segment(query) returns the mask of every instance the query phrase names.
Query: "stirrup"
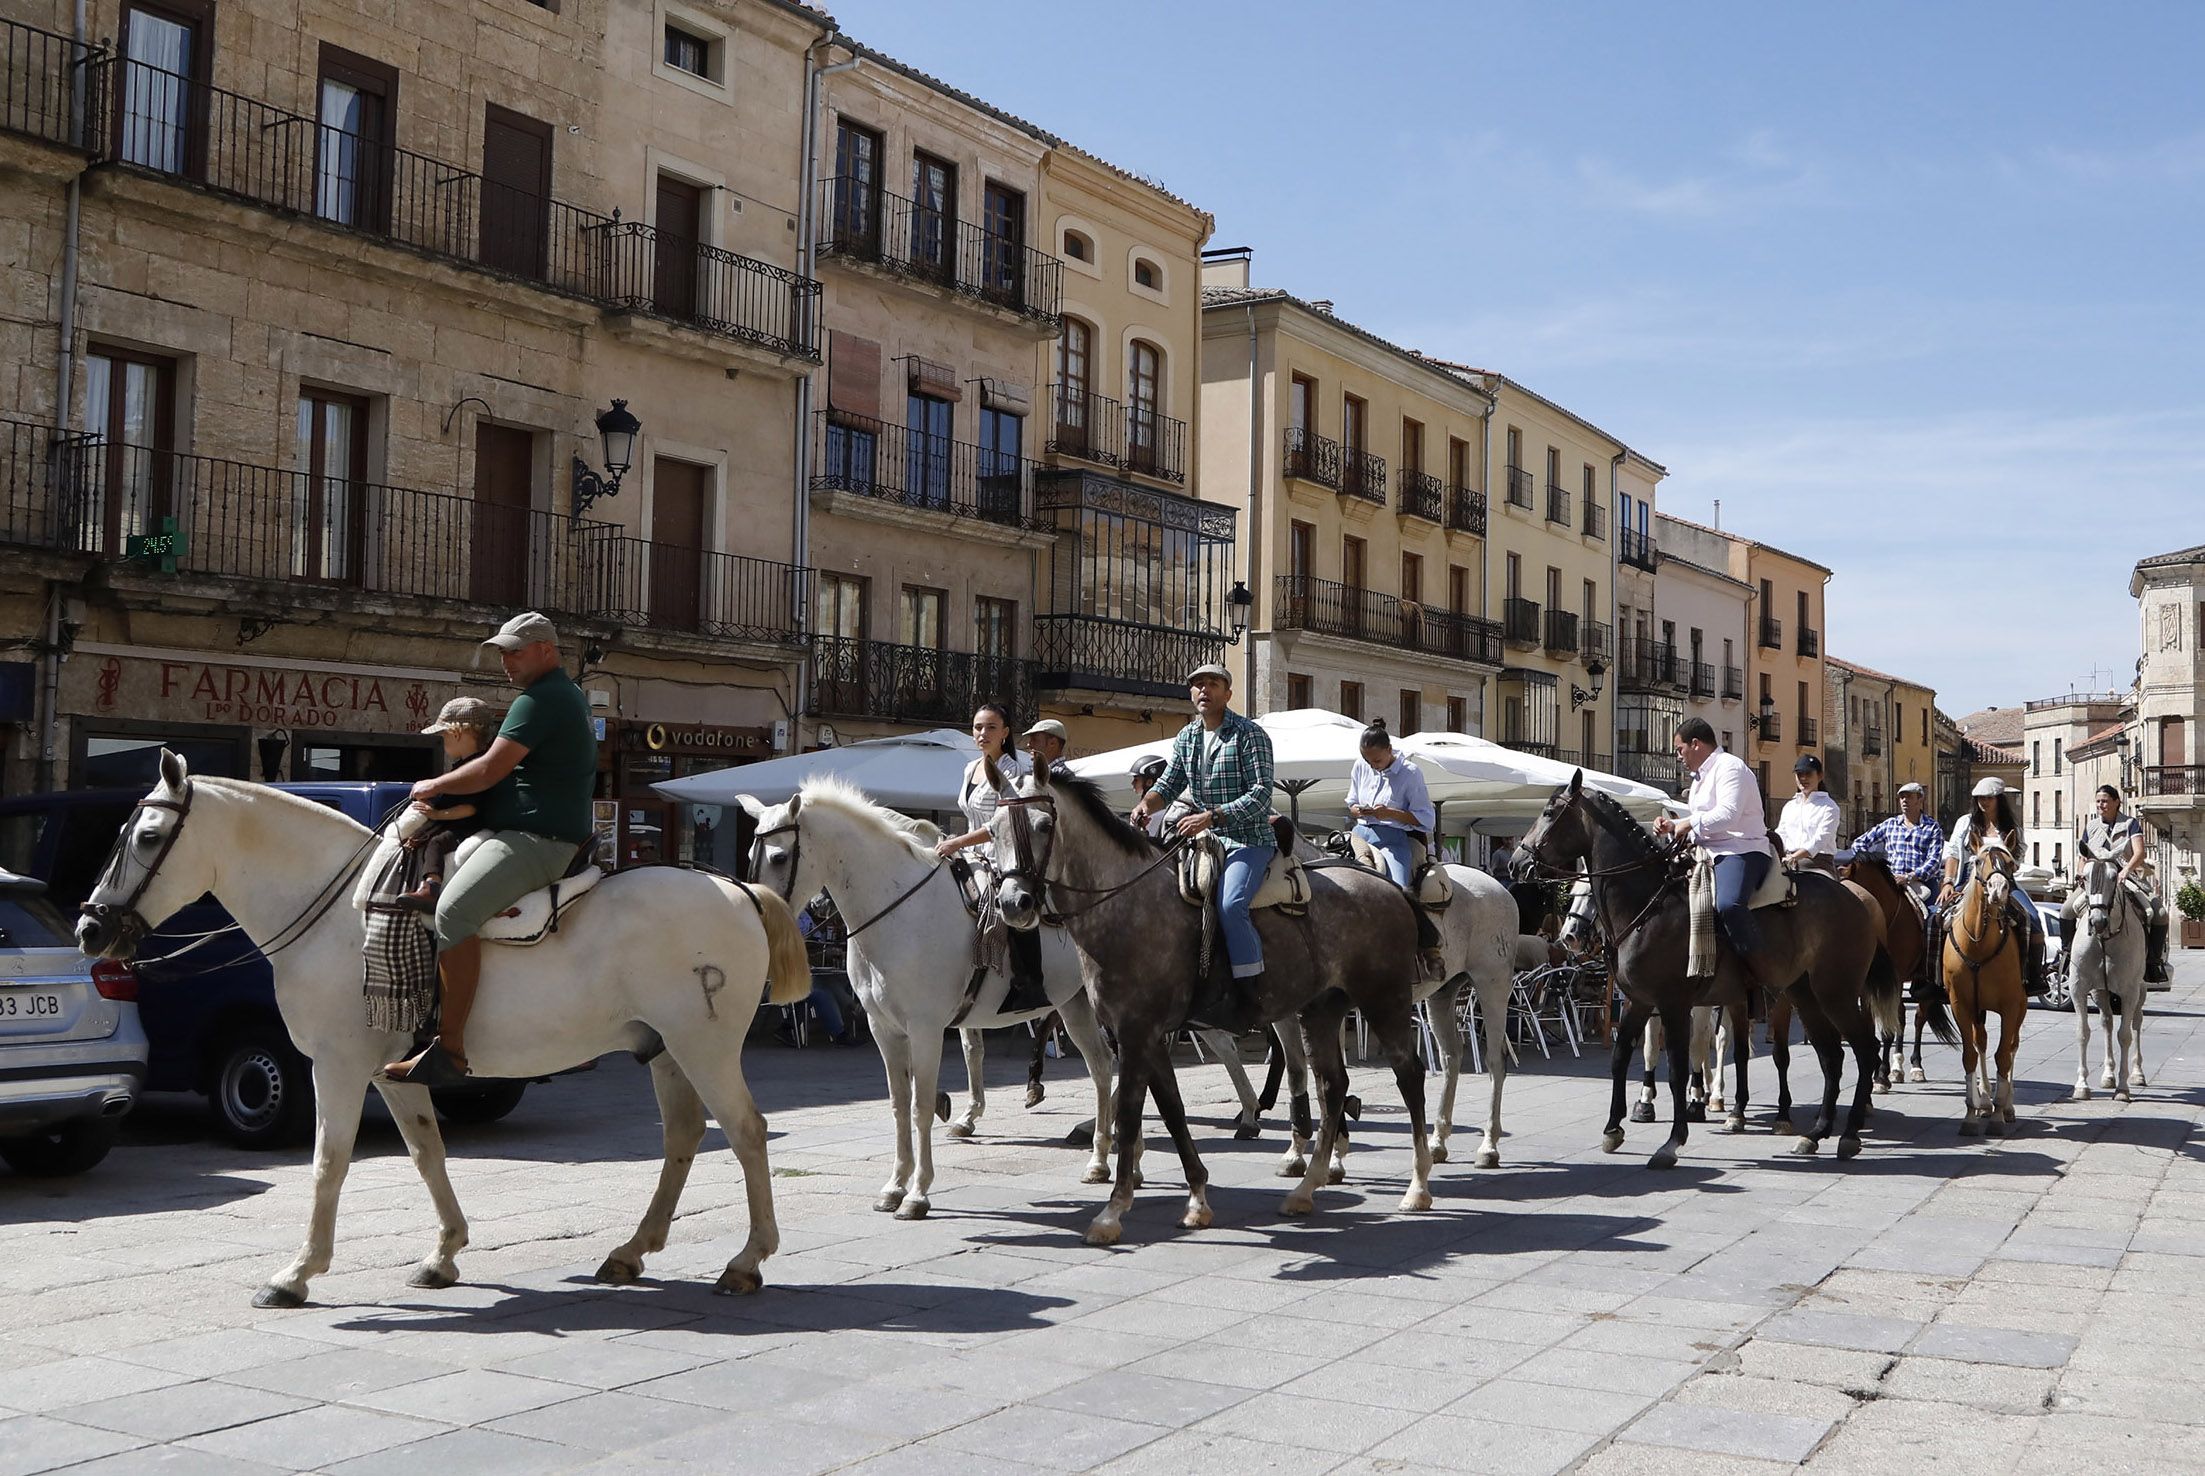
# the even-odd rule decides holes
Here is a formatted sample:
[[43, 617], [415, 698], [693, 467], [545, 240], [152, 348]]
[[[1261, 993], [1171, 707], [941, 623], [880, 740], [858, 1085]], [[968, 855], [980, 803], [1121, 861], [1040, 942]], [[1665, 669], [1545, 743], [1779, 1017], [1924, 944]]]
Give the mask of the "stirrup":
[[471, 1072], [451, 1056], [438, 1038], [412, 1059], [386, 1066], [382, 1074], [390, 1080], [433, 1088], [461, 1085], [472, 1080]]

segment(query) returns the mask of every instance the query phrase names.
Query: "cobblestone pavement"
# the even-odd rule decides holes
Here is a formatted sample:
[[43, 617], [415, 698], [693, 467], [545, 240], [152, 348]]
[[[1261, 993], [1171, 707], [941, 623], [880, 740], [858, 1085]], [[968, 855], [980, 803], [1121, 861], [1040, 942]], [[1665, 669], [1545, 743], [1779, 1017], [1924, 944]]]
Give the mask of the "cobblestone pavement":
[[[659, 1134], [644, 1072], [623, 1059], [537, 1089], [507, 1123], [453, 1134], [455, 1179], [474, 1231], [459, 1289], [416, 1293], [402, 1279], [431, 1243], [432, 1213], [392, 1129], [373, 1116], [344, 1197], [336, 1265], [299, 1312], [255, 1312], [249, 1295], [297, 1246], [309, 1193], [303, 1155], [253, 1156], [207, 1143], [194, 1108], [157, 1104], [95, 1175], [61, 1186], [0, 1177], [0, 1476], [39, 1471], [868, 1471], [1694, 1472], [2095, 1472], [2205, 1468], [2205, 1173], [2198, 1164], [2205, 959], [2188, 955], [2146, 1023], [2150, 1084], [2132, 1104], [2066, 1102], [2076, 1063], [2072, 1016], [2034, 1015], [2022, 1042], [2019, 1131], [2001, 1142], [1958, 1138], [1957, 1053], [1930, 1048], [1931, 1082], [1880, 1098], [1866, 1152], [1852, 1164], [1789, 1157], [1790, 1138], [1697, 1131], [1675, 1172], [1643, 1167], [1660, 1130], [1636, 1127], [1623, 1155], [1596, 1151], [1606, 1089], [1596, 1061], [1529, 1059], [1511, 1083], [1504, 1168], [1439, 1167], [1429, 1214], [1401, 1215], [1405, 1124], [1385, 1071], [1356, 1071], [1368, 1108], [1349, 1180], [1302, 1222], [1279, 1218], [1278, 1136], [1237, 1144], [1222, 1127], [1229, 1091], [1214, 1065], [1180, 1072], [1215, 1184], [1216, 1228], [1181, 1232], [1177, 1167], [1152, 1134], [1149, 1180], [1116, 1250], [1088, 1248], [1079, 1233], [1104, 1191], [1076, 1183], [1083, 1157], [1058, 1141], [1084, 1112], [1084, 1079], [1058, 1062], [1042, 1109], [1019, 1109], [1019, 1065], [999, 1046], [990, 1112], [970, 1143], [939, 1136], [934, 1217], [902, 1224], [868, 1208], [887, 1171], [887, 1120], [872, 1052], [753, 1047], [751, 1076], [769, 1117], [783, 1245], [757, 1298], [718, 1299], [707, 1288], [744, 1233], [739, 1175], [722, 1149], [700, 1163], [672, 1244], [639, 1287], [607, 1290], [587, 1276], [639, 1217], [655, 1176]], [[1460, 1118], [1480, 1117], [1484, 1079], [1469, 1078]]]

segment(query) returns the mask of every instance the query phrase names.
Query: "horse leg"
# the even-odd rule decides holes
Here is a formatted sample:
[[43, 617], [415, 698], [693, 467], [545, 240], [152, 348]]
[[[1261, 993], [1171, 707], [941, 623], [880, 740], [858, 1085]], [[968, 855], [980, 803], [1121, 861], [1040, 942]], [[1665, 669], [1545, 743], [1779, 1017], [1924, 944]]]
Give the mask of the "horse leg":
[[1964, 1079], [1966, 1086], [1966, 1108], [1959, 1130], [1963, 1136], [1972, 1136], [1980, 1130], [1978, 1099], [1978, 1067], [1985, 1041], [1984, 1020], [1971, 990], [1956, 986], [1953, 976], [1956, 971], [1948, 969], [1947, 976], [1960, 1037]]
[[[2129, 1065], [2132, 1050], [2135, 1007], [2129, 1001], [2123, 1000], [2124, 1007], [2119, 1018], [2119, 1036], [2118, 1050], [2119, 1072], [2115, 1090], [2115, 1100], [2124, 1103], [2132, 1100]], [[2142, 987], [2139, 981], [2137, 992], [2141, 992]]]
[[1501, 1107], [1504, 1082], [1509, 1068], [1506, 1019], [1514, 981], [1504, 974], [1496, 980], [1481, 981], [1477, 987], [1477, 1004], [1486, 1046], [1487, 1072], [1490, 1080], [1488, 1117], [1483, 1140], [1474, 1164], [1480, 1168], [1496, 1168], [1500, 1162], [1498, 1146], [1502, 1134]]
[[1851, 1045], [1855, 1059], [1856, 1077], [1854, 1096], [1837, 1152], [1839, 1160], [1851, 1159], [1861, 1151], [1861, 1134], [1868, 1114], [1875, 1067], [1880, 1055], [1875, 1022], [1866, 1011], [1857, 1011], [1853, 1016], [1844, 1042]]
[[1726, 1014], [1732, 1054], [1735, 1095], [1731, 1102], [1725, 1123], [1726, 1131], [1736, 1134], [1745, 1133], [1749, 1101], [1748, 1065], [1751, 1055], [1751, 1034], [1750, 1011], [1743, 1002], [1729, 1007]]
[[317, 1123], [313, 1167], [313, 1199], [306, 1241], [293, 1263], [256, 1293], [252, 1305], [261, 1309], [302, 1307], [311, 1278], [327, 1270], [331, 1261], [337, 1205], [355, 1145], [370, 1068], [335, 1065], [334, 1056], [314, 1063], [312, 1074], [315, 1086]]
[[1641, 1090], [1631, 1109], [1630, 1120], [1635, 1123], [1651, 1123], [1655, 1116], [1654, 1109], [1657, 1061], [1665, 1046], [1664, 1027], [1658, 1018], [1647, 1023], [1643, 1033], [1643, 1056], [1644, 1066]]
[[873, 1034], [883, 1059], [893, 1116], [895, 1135], [892, 1177], [879, 1192], [873, 1207], [880, 1212], [893, 1212], [901, 1206], [915, 1175], [913, 1140], [921, 1133], [930, 1133], [934, 1119], [929, 1099], [914, 1096], [911, 1039], [899, 1028], [890, 1025], [885, 1015], [875, 1020]]
[[436, 1119], [433, 1104], [425, 1088], [395, 1081], [376, 1079], [375, 1084], [400, 1132], [414, 1166], [423, 1179], [437, 1213], [440, 1229], [436, 1249], [418, 1264], [406, 1284], [419, 1289], [444, 1289], [456, 1284], [458, 1277], [454, 1256], [468, 1244], [468, 1228], [448, 1176], [446, 1151]]
[[1277, 1167], [1276, 1177], [1298, 1178], [1307, 1172], [1309, 1143], [1315, 1135], [1311, 1106], [1311, 1077], [1309, 1061], [1299, 1029], [1289, 1026], [1285, 1028], [1274, 1027], [1273, 1038], [1278, 1047], [1289, 1094], [1289, 1148]]
[[1058, 1009], [1064, 1028], [1087, 1065], [1097, 1096], [1090, 1159], [1082, 1178], [1083, 1183], [1103, 1183], [1109, 1180], [1110, 1123], [1114, 1058], [1102, 1034], [1091, 1004], [1083, 990], [1066, 999]]
[[1039, 1105], [1045, 1100], [1045, 1089], [1043, 1084], [1047, 1046], [1060, 1015], [1052, 1014], [1032, 1024], [1032, 1044], [1029, 1058], [1025, 1106], [1030, 1109]]
[[2139, 984], [2136, 1000], [2130, 1004], [2125, 1016], [2133, 1051], [2133, 1064], [2130, 1075], [2133, 1086], [2143, 1088], [2149, 1086], [2144, 1074], [2144, 1058], [2142, 1042], [2143, 1009], [2145, 986]]
[[1721, 1060], [1718, 1043], [1724, 1014], [1717, 1008], [1703, 1007], [1692, 1010], [1692, 1038], [1691, 1053], [1695, 1081], [1700, 1090], [1701, 1121], [1723, 1112], [1725, 1104], [1721, 1074]]
[[1687, 1099], [1692, 1029], [1690, 1006], [1673, 1006], [1664, 1007], [1661, 1025], [1666, 1044], [1672, 1103], [1672, 1125], [1669, 1137], [1649, 1160], [1649, 1167], [1660, 1169], [1675, 1167], [1682, 1145], [1688, 1140]]
[[1920, 1083], [1927, 1080], [1922, 1057], [1922, 1041], [1926, 1020], [1923, 1003], [1917, 1001], [1915, 1008], [1912, 1050], [1907, 1076], [1909, 1082]]
[[632, 1283], [641, 1277], [646, 1256], [663, 1249], [691, 1168], [706, 1131], [705, 1104], [669, 1052], [662, 1051], [650, 1061], [653, 1086], [662, 1117], [663, 1160], [659, 1182], [640, 1225], [632, 1237], [608, 1256], [596, 1273], [597, 1280], [612, 1283]]
[[1405, 1019], [1394, 1029], [1391, 1052], [1397, 1084], [1409, 1113], [1413, 1137], [1412, 1178], [1400, 1204], [1401, 1210], [1414, 1212], [1429, 1209], [1433, 1202], [1429, 1186], [1430, 1168], [1434, 1160], [1426, 1111], [1426, 1087], [1425, 1072], [1413, 1019]]
[[1300, 1021], [1303, 1050], [1323, 1089], [1324, 1117], [1315, 1138], [1305, 1175], [1281, 1204], [1281, 1213], [1291, 1216], [1307, 1215], [1314, 1211], [1314, 1190], [1330, 1169], [1336, 1141], [1344, 1127], [1348, 1082], [1342, 1033], [1346, 1007], [1345, 997], [1336, 997], [1336, 1002], [1314, 1005], [1304, 1010]]
[[1167, 1051], [1159, 1051], [1150, 1071], [1150, 1090], [1160, 1117], [1178, 1152], [1188, 1190], [1187, 1205], [1179, 1225], [1187, 1229], [1202, 1229], [1211, 1226], [1213, 1215], [1207, 1199], [1207, 1173], [1195, 1147], [1175, 1073]]
[[[930, 1191], [934, 1176], [932, 1136], [936, 1120], [917, 1106], [933, 1101], [938, 1090], [943, 1048], [940, 1031], [924, 1029], [907, 1038], [912, 1080], [911, 1099], [914, 1105], [916, 1165], [907, 1182], [907, 1190], [894, 1212], [899, 1219], [922, 1219], [931, 1211]], [[948, 1131], [957, 1132], [954, 1123]]]
[[1793, 1008], [1788, 996], [1780, 990], [1771, 990], [1768, 995], [1767, 1022], [1769, 1031], [1772, 1063], [1779, 1082], [1778, 1099], [1770, 1125], [1772, 1131], [1780, 1133], [1792, 1129], [1792, 1100], [1788, 1079], [1791, 1026]]
[[2109, 966], [2106, 986], [2097, 994], [2101, 1010], [2104, 1041], [2101, 1086], [2109, 1090], [2116, 1086], [2115, 1048], [2116, 1044], [2116, 1021], [2120, 1009], [2125, 1005], [2125, 1001], [2117, 1004], [2112, 994]]
[[1086, 1231], [1085, 1238], [1089, 1244], [1105, 1246], [1115, 1244], [1121, 1236], [1123, 1215], [1130, 1209], [1138, 1182], [1142, 1135], [1141, 1110], [1149, 1089], [1150, 1063], [1148, 1051], [1138, 1048], [1134, 1034], [1120, 1022], [1120, 1072], [1113, 1103], [1117, 1166], [1111, 1194]]
[[741, 1070], [740, 1033], [719, 1032], [691, 1039], [683, 1046], [668, 1045], [681, 1069], [723, 1131], [741, 1167], [750, 1226], [744, 1247], [726, 1265], [713, 1290], [722, 1295], [755, 1293], [763, 1286], [760, 1264], [778, 1250], [779, 1236], [766, 1148], [767, 1123], [756, 1104]]
[[2022, 1024], [2027, 1012], [2027, 997], [2017, 980], [2015, 988], [2016, 1001], [2001, 1011], [2001, 1033], [1996, 1055], [1997, 1077], [1994, 1124], [2001, 1134], [2015, 1122], [2013, 1065], [2018, 1047]]
[[983, 1031], [968, 1028], [958, 1031], [968, 1080], [968, 1103], [965, 1111], [946, 1128], [953, 1137], [972, 1137], [985, 1110], [985, 1084], [984, 1079], [985, 1037]]
[[2071, 1007], [2076, 1023], [2078, 1058], [2078, 1072], [2072, 1095], [2074, 1101], [2089, 1101], [2093, 1095], [2089, 1078], [2090, 1052], [2090, 1012], [2093, 1002], [2093, 991], [2079, 976], [2079, 972], [2070, 965], [2070, 971], [2073, 981]]
[[1254, 1088], [1242, 1062], [1237, 1038], [1222, 1031], [1199, 1029], [1194, 1032], [1204, 1046], [1223, 1066], [1234, 1087], [1240, 1106], [1234, 1134], [1235, 1140], [1252, 1140], [1260, 1135], [1261, 1111]]
[[1633, 999], [1627, 999], [1624, 1016], [1617, 1026], [1611, 1048], [1611, 1111], [1603, 1131], [1602, 1146], [1604, 1151], [1614, 1153], [1624, 1142], [1623, 1118], [1625, 1107], [1626, 1077], [1631, 1056], [1639, 1048], [1650, 1010]]
[[1808, 1042], [1816, 1057], [1823, 1076], [1822, 1101], [1808, 1132], [1795, 1143], [1794, 1153], [1808, 1156], [1817, 1151], [1821, 1140], [1832, 1133], [1835, 1126], [1836, 1100], [1842, 1078], [1843, 1058], [1843, 1037], [1823, 1003], [1812, 995], [1810, 990], [1795, 1000], [1795, 1009], [1803, 1025]]
[[1284, 1038], [1276, 1027], [1267, 1027], [1266, 1074], [1265, 1083], [1257, 1098], [1259, 1107], [1264, 1111], [1270, 1110], [1275, 1106], [1282, 1079], [1287, 1069], [1286, 1056], [1283, 1048]]

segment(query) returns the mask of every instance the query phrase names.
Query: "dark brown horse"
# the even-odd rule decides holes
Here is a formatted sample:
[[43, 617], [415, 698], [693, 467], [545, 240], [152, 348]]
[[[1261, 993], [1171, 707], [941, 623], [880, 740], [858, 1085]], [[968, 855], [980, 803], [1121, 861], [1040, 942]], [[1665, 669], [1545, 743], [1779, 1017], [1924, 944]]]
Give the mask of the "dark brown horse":
[[[1583, 785], [1581, 773], [1557, 791], [1517, 850], [1513, 868], [1520, 879], [1573, 877], [1584, 864], [1627, 1010], [1614, 1036], [1611, 1109], [1602, 1143], [1609, 1152], [1622, 1146], [1628, 1061], [1649, 1016], [1660, 1015], [1667, 1039], [1673, 1112], [1671, 1136], [1650, 1160], [1654, 1167], [1671, 1167], [1688, 1135], [1685, 1098], [1691, 1010], [1698, 1006], [1734, 1007], [1753, 984], [1789, 993], [1823, 1067], [1825, 1096], [1815, 1123], [1795, 1144], [1795, 1153], [1813, 1154], [1834, 1126], [1844, 1047], [1851, 1044], [1859, 1070], [1856, 1091], [1837, 1154], [1844, 1159], [1859, 1153], [1876, 1042], [1864, 1000], [1896, 995], [1899, 987], [1867, 904], [1826, 874], [1802, 874], [1794, 906], [1759, 913], [1762, 945], [1750, 971], [1724, 941], [1713, 978], [1692, 978], [1687, 972], [1690, 903], [1676, 857], [1610, 798]], [[1732, 1042], [1739, 1116], [1746, 1102], [1747, 1032], [1739, 1031]]]
[[[1916, 1002], [1910, 1077], [1917, 1082], [1925, 1080], [1921, 1052], [1925, 1024], [1945, 1046], [1958, 1047], [1959, 1040], [1942, 987], [1933, 976], [1923, 918], [1902, 884], [1890, 870], [1886, 858], [1872, 851], [1852, 851], [1841, 861], [1840, 876], [1871, 899], [1881, 918], [1883, 943], [1898, 977], [1912, 985]], [[1903, 1014], [1897, 1031], [1886, 1031], [1879, 1040], [1879, 1062], [1894, 1082], [1900, 1078]]]

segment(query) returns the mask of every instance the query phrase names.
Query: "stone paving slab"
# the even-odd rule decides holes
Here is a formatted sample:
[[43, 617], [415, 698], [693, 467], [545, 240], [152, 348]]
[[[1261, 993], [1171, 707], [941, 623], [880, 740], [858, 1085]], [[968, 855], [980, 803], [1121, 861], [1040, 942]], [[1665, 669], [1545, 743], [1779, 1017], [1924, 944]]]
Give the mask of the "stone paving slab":
[[[1177, 1159], [1153, 1130], [1123, 1244], [1098, 1250], [1080, 1237], [1104, 1190], [1076, 1182], [1084, 1157], [1060, 1141], [1091, 1102], [1071, 1063], [1053, 1063], [1048, 1102], [1019, 1110], [1020, 1053], [997, 1047], [987, 1116], [973, 1140], [937, 1136], [932, 1217], [901, 1223], [868, 1208], [886, 1172], [888, 1122], [870, 1054], [754, 1048], [745, 1065], [768, 1114], [782, 1248], [756, 1298], [716, 1298], [709, 1287], [746, 1235], [741, 1178], [714, 1137], [665, 1249], [639, 1286], [607, 1289], [588, 1279], [603, 1252], [626, 1237], [656, 1181], [659, 1134], [645, 1073], [623, 1058], [535, 1089], [508, 1122], [451, 1133], [456, 1188], [473, 1219], [461, 1286], [436, 1294], [403, 1286], [434, 1233], [431, 1213], [400, 1143], [375, 1106], [345, 1193], [335, 1265], [302, 1311], [254, 1311], [250, 1292], [295, 1251], [310, 1193], [304, 1155], [246, 1155], [201, 1137], [202, 1109], [178, 1099], [150, 1104], [100, 1171], [61, 1185], [0, 1177], [0, 1476], [51, 1470], [157, 1472], [684, 1471], [744, 1468], [792, 1473], [1285, 1472], [1727, 1473], [2200, 1469], [2205, 1437], [2204, 957], [2185, 954], [2173, 993], [2151, 996], [2144, 1043], [2153, 1083], [2131, 1104], [2071, 1102], [2073, 1019], [2034, 1015], [2021, 1042], [2016, 1130], [2002, 1139], [1960, 1139], [1956, 1054], [1928, 1052], [1932, 1081], [1878, 1097], [1864, 1155], [1849, 1164], [1790, 1156], [1790, 1134], [1695, 1129], [1675, 1171], [1644, 1168], [1660, 1130], [1635, 1127], [1622, 1154], [1599, 1152], [1604, 1062], [1529, 1054], [1509, 1081], [1502, 1168], [1439, 1165], [1427, 1215], [1398, 1212], [1409, 1146], [1389, 1073], [1373, 1063], [1354, 1072], [1366, 1105], [1345, 1185], [1321, 1190], [1314, 1216], [1280, 1217], [1279, 1136], [1236, 1143], [1223, 1073], [1188, 1060], [1178, 1072], [1212, 1181], [1215, 1227], [1180, 1231]], [[1765, 1053], [1754, 1062], [1757, 1123], [1774, 1095]], [[1812, 1058], [1797, 1051], [1795, 1098], [1819, 1095]], [[1462, 1122], [1483, 1114], [1484, 1078], [1464, 1082]]]

